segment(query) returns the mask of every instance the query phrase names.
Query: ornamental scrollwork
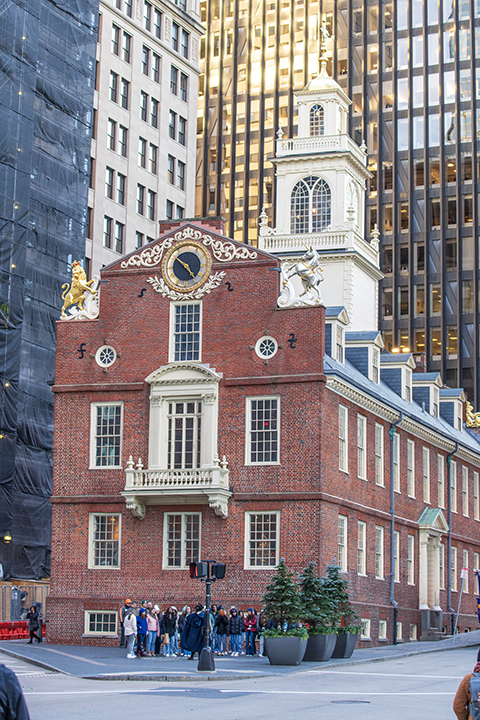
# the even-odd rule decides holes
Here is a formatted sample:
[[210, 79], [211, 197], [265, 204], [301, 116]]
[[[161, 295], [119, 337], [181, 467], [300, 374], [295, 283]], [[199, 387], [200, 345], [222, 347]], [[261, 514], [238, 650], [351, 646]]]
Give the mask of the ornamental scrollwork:
[[466, 426], [469, 428], [475, 428], [480, 427], [480, 412], [473, 412], [473, 407], [467, 400], [466, 405]]
[[154, 291], [158, 293], [175, 301], [185, 301], [201, 299], [204, 295], [208, 294], [218, 287], [219, 287], [226, 273], [222, 271], [211, 275], [207, 281], [200, 287], [195, 290], [188, 293], [177, 292], [168, 286], [163, 279], [156, 276], [147, 278], [147, 282], [151, 284]]

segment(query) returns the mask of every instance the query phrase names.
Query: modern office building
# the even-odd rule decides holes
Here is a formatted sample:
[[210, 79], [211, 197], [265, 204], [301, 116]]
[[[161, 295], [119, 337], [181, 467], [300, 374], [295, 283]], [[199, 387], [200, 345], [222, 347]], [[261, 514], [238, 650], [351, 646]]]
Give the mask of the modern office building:
[[48, 384], [53, 380], [55, 351], [56, 322], [61, 304], [61, 286], [69, 276], [72, 259], [83, 256], [84, 246], [98, 14], [98, 0], [76, 0], [74, 13], [64, 4], [41, 0], [31, 0], [27, 3], [0, 3], [1, 66], [0, 77], [0, 125], [2, 132], [0, 159], [0, 562], [4, 577], [37, 578], [48, 575], [50, 563], [52, 447], [53, 439], [53, 395]]
[[88, 275], [96, 274], [101, 266], [109, 264], [125, 253], [138, 248], [158, 237], [158, 220], [193, 216], [194, 200], [199, 39], [204, 30], [200, 23], [197, 0], [150, 2], [146, 0], [108, 0], [100, 2], [100, 17], [97, 53], [97, 71], [94, 104], [95, 119], [91, 153], [91, 171], [89, 195], [86, 252]]
[[349, 132], [359, 145], [365, 140], [372, 176], [368, 184], [365, 230], [367, 237], [378, 223], [381, 246], [381, 267], [386, 276], [380, 285], [380, 325], [387, 348], [426, 353], [428, 370], [440, 372], [449, 386], [463, 386], [472, 402], [479, 398], [478, 325], [478, 209], [475, 200], [478, 177], [477, 148], [477, 66], [480, 62], [480, 3], [448, 0], [361, 3], [354, 0], [318, 3], [310, 0], [259, 0], [255, 5], [245, 0], [201, 0], [200, 14], [208, 29], [199, 52], [204, 73], [200, 78], [196, 210], [198, 215], [222, 215], [227, 219], [226, 232], [236, 239], [257, 244], [259, 216], [264, 206], [271, 224], [276, 203], [285, 201], [278, 197], [273, 166], [270, 162], [279, 125], [290, 139], [297, 134], [297, 116], [292, 92], [301, 90], [318, 71], [319, 17], [324, 12], [331, 37], [329, 71], [352, 101], [349, 111]]

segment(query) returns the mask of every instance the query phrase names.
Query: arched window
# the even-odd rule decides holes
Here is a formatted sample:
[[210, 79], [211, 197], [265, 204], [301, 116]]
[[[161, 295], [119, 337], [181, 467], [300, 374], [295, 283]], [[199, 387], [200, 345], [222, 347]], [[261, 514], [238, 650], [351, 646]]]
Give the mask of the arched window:
[[322, 106], [316, 103], [310, 110], [310, 136], [319, 136], [324, 134], [324, 110]]
[[329, 185], [322, 179], [314, 176], [310, 176], [299, 181], [293, 189], [291, 197], [291, 233], [296, 234], [319, 232], [330, 226], [331, 218], [331, 193]]

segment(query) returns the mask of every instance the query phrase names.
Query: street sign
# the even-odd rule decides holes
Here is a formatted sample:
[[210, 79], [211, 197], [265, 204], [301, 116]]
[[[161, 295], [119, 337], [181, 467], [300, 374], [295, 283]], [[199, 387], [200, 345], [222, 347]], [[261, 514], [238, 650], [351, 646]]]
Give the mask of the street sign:
[[461, 576], [460, 576], [462, 580], [465, 579], [465, 580], [468, 579], [468, 568], [463, 567], [461, 571]]

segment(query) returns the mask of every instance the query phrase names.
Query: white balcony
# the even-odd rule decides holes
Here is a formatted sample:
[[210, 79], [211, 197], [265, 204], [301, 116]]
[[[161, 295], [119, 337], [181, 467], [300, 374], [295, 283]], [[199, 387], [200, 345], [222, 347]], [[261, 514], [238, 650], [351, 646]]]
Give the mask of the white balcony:
[[281, 157], [303, 155], [314, 154], [322, 152], [351, 152], [362, 164], [366, 166], [367, 162], [366, 152], [354, 142], [349, 135], [344, 133], [332, 136], [320, 136], [290, 139], [278, 139], [276, 142], [276, 157]]
[[303, 255], [305, 251], [305, 246], [312, 247], [320, 252], [324, 251], [335, 252], [341, 251], [346, 253], [356, 252], [363, 256], [368, 262], [378, 267], [378, 243], [369, 243], [363, 239], [353, 224], [346, 224], [349, 228], [340, 230], [328, 229], [320, 233], [298, 234], [270, 234], [259, 237], [259, 248], [273, 254], [280, 254], [285, 253]]
[[144, 469], [140, 458], [135, 466], [131, 455], [126, 466], [126, 480], [125, 489], [120, 493], [125, 497], [127, 509], [131, 510], [132, 514], [142, 520], [145, 516], [145, 505], [172, 504], [208, 504], [219, 517], [226, 518], [228, 514], [228, 500], [232, 494], [229, 488], [229, 474], [228, 465], [225, 455], [221, 461], [218, 457], [214, 458], [212, 466], [198, 469], [173, 469], [169, 470], [157, 469]]

